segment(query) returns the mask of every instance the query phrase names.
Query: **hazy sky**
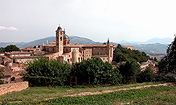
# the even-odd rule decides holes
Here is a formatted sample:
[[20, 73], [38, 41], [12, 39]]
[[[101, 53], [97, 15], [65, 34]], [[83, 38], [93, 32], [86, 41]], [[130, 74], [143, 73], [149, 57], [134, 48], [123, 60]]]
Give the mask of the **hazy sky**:
[[91, 40], [105, 42], [109, 37], [110, 41], [118, 42], [122, 40], [133, 41], [145, 41], [152, 38], [158, 38], [169, 37], [173, 38], [176, 33], [176, 0], [0, 0], [0, 42], [28, 42], [34, 40], [51, 36], [55, 36], [55, 31], [59, 24], [66, 29], [66, 33], [70, 36], [81, 36], [92, 39]]

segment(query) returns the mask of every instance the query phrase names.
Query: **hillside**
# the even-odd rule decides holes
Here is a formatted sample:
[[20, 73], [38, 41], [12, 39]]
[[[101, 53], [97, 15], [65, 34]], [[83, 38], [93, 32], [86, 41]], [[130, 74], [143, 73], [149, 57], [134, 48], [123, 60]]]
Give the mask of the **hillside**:
[[17, 92], [13, 92], [9, 94], [1, 95], [0, 98], [0, 104], [15, 104], [21, 105], [28, 104], [42, 105], [49, 104], [79, 104], [93, 104], [91, 105], [98, 104], [126, 104], [130, 103], [133, 104], [176, 104], [175, 100], [176, 98], [174, 93], [176, 92], [176, 87], [171, 85], [172, 86], [166, 86], [170, 84], [166, 83], [167, 84], [161, 84], [150, 82], [146, 82], [148, 83], [140, 83], [123, 85], [111, 86], [105, 85], [107, 86], [99, 86], [89, 87], [83, 86], [83, 88], [59, 87], [29, 87], [29, 88], [22, 91]]
[[124, 48], [119, 44], [118, 45], [114, 52], [114, 56], [113, 61], [117, 62], [118, 63], [124, 61], [130, 61], [128, 60], [132, 61], [130, 60], [136, 61], [141, 63], [142, 62], [146, 62], [149, 58], [145, 52], [141, 52], [137, 50], [132, 50]]
[[[129, 45], [132, 45], [134, 48], [135, 49], [146, 52], [146, 53], [151, 54], [166, 54], [167, 45], [169, 44], [161, 44], [157, 43], [151, 44], [141, 44], [131, 43], [126, 41], [122, 41], [118, 43], [114, 42], [110, 42], [113, 44]], [[25, 43], [26, 42], [19, 42], [21, 43], [13, 42], [0, 42], [0, 47], [5, 47], [10, 44], [14, 44], [21, 48], [24, 48], [29, 46], [42, 45], [44, 41], [45, 44], [48, 39], [49, 44], [50, 43], [55, 40], [55, 36], [51, 36], [49, 37], [45, 37], [47, 38], [40, 39]], [[90, 39], [82, 37], [74, 36], [70, 36], [71, 44], [79, 43], [80, 44], [89, 44], [102, 43], [104, 42], [96, 42]], [[164, 43], [165, 42], [161, 41], [165, 39], [160, 39], [154, 40], [156, 39], [152, 39], [146, 42], [147, 43], [148, 43], [152, 41], [157, 42], [157, 40]], [[165, 43], [169, 43], [169, 41], [171, 41], [169, 37], [167, 40]]]
[[[56, 40], [55, 37], [56, 36], [50, 36], [52, 37], [48, 37], [41, 39], [36, 40], [26, 43], [22, 44], [24, 45], [19, 45], [19, 47], [26, 48], [24, 47], [39, 45], [43, 45], [41, 44], [46, 43], [47, 39], [49, 43], [50, 43]], [[80, 44], [92, 44], [97, 43], [87, 38], [80, 37], [76, 36], [71, 36], [69, 37], [71, 41], [71, 44], [79, 43]]]
[[168, 45], [166, 44], [161, 44], [158, 43], [154, 44], [145, 44], [133, 45], [133, 48], [138, 50], [146, 52], [148, 54], [166, 54], [166, 52]]

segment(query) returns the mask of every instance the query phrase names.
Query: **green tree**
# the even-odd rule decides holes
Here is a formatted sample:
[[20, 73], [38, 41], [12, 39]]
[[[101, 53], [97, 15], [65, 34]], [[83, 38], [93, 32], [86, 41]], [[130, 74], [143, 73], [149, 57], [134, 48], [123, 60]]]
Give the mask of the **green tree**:
[[123, 48], [119, 43], [117, 47], [114, 51], [113, 61], [116, 61], [118, 63], [123, 61], [127, 61], [131, 59], [135, 60], [136, 61], [141, 63], [142, 62], [146, 62], [149, 58], [145, 52], [141, 52], [137, 50], [132, 50], [124, 48]]
[[176, 73], [176, 35], [174, 39], [174, 40], [169, 46], [167, 50], [167, 55], [168, 67], [169, 71], [174, 72], [172, 73]]
[[156, 61], [158, 61], [156, 57], [154, 57], [154, 61], [158, 62]]
[[9, 45], [5, 47], [4, 50], [6, 52], [19, 51], [21, 50], [15, 45]]
[[155, 77], [156, 77], [153, 71], [150, 67], [147, 67], [144, 72], [143, 70], [138, 76], [138, 77], [137, 81], [140, 82], [150, 82], [155, 81]]
[[138, 63], [136, 61], [132, 60], [131, 61], [127, 61], [126, 63], [121, 64], [119, 68], [120, 72], [120, 73], [123, 77], [123, 83], [135, 83], [136, 82], [136, 78], [137, 76], [140, 72], [140, 67]]
[[164, 73], [165, 75], [168, 71], [169, 72], [168, 66], [169, 67], [168, 63], [168, 59], [166, 55], [165, 57], [160, 60], [162, 61], [160, 61], [158, 66], [159, 70], [159, 73]]
[[0, 53], [4, 52], [4, 48], [2, 47], [0, 47]]
[[67, 79], [71, 70], [69, 65], [65, 63], [60, 63], [60, 62], [55, 60], [55, 59], [48, 60], [48, 58], [42, 56], [38, 57], [39, 58], [33, 60], [33, 61], [28, 63], [28, 67], [26, 69], [27, 73], [28, 74], [24, 76], [25, 79], [29, 81], [30, 84], [32, 84], [32, 86], [40, 86], [57, 85], [62, 85], [66, 84], [68, 80]]
[[167, 55], [162, 59], [161, 60], [159, 63], [159, 72], [161, 73], [165, 73], [169, 72], [176, 73], [176, 35], [174, 39], [174, 40], [168, 47], [167, 51]]
[[71, 74], [69, 75], [76, 76], [77, 76], [78, 84], [82, 85], [83, 84], [92, 84], [90, 85], [99, 84], [104, 84], [106, 83], [111, 84], [115, 84], [119, 82], [118, 78], [119, 78], [118, 76], [120, 75], [118, 70], [114, 70], [112, 67], [112, 65], [107, 62], [104, 63], [100, 58], [96, 57], [92, 57], [91, 59], [83, 60], [83, 61], [79, 63], [75, 63], [75, 65], [73, 65]]

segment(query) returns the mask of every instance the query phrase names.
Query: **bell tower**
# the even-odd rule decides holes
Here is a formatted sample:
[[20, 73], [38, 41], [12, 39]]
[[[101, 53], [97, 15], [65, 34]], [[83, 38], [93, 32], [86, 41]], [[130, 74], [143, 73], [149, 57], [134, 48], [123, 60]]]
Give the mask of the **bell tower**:
[[109, 64], [110, 62], [110, 57], [111, 53], [110, 46], [109, 38], [108, 37], [107, 45], [107, 49], [108, 59]]
[[59, 52], [59, 56], [63, 54], [63, 37], [65, 33], [66, 32], [61, 30], [63, 29], [60, 27], [60, 24], [56, 31], [56, 52]]

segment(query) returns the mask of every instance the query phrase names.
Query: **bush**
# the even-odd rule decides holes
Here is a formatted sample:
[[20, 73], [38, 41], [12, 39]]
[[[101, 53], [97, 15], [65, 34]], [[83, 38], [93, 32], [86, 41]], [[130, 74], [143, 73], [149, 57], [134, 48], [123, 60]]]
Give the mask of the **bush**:
[[146, 70], [141, 72], [138, 76], [137, 81], [140, 82], [150, 82], [155, 81], [155, 75], [153, 71], [150, 67], [147, 67]]
[[98, 84], [115, 84], [120, 82], [119, 78], [121, 78], [121, 75], [120, 75], [118, 70], [116, 68], [115, 71], [112, 67], [112, 65], [107, 62], [104, 63], [101, 59], [96, 57], [92, 57], [91, 59], [83, 60], [83, 61], [79, 63], [75, 63], [75, 65], [73, 65], [71, 74], [69, 75], [73, 76], [77, 76], [77, 80], [79, 85], [85, 84], [89, 84], [93, 85]]
[[172, 76], [166, 76], [164, 79], [165, 82], [176, 82], [176, 79]]
[[38, 57], [38, 58], [33, 60], [33, 62], [29, 62], [27, 67], [26, 70], [28, 74], [24, 76], [24, 79], [29, 81], [29, 83], [33, 86], [46, 86], [53, 85], [51, 86], [56, 85], [63, 85], [67, 83], [68, 81], [68, 77], [71, 70], [69, 65], [65, 63], [62, 63], [53, 59], [52, 60], [48, 60], [46, 57], [40, 56], [42, 57]]

